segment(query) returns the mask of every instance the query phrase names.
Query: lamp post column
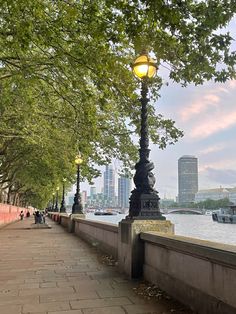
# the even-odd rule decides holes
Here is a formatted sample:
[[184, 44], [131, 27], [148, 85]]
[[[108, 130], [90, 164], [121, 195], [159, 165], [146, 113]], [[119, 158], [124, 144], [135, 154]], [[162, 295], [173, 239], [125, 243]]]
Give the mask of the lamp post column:
[[55, 193], [53, 193], [53, 197], [52, 206], [52, 213], [54, 211], [55, 201]]
[[[141, 106], [141, 121], [140, 138], [139, 161], [136, 163], [135, 168], [136, 171], [134, 177], [135, 189], [131, 192], [129, 214], [127, 218], [142, 219], [156, 219], [165, 220], [165, 217], [160, 213], [159, 204], [159, 199], [158, 192], [154, 188], [155, 182], [155, 178], [152, 172], [154, 168], [154, 164], [149, 161], [149, 156], [150, 152], [149, 145], [148, 122], [148, 116], [147, 105], [149, 101], [147, 96], [148, 92], [148, 79], [156, 72], [152, 69], [155, 69], [155, 65], [147, 55], [143, 55], [146, 61], [139, 61], [133, 65], [133, 70], [136, 75], [141, 73], [135, 70], [140, 66], [141, 71], [146, 70], [139, 76], [141, 79], [141, 100], [140, 98]], [[149, 71], [153, 71], [149, 74]]]
[[59, 189], [57, 186], [56, 193], [56, 201], [55, 208], [55, 212], [58, 212], [59, 211], [58, 204], [58, 193]]
[[64, 213], [65, 211], [66, 213], [65, 200], [65, 183], [66, 179], [63, 179], [63, 185], [62, 198], [60, 210], [60, 212]]
[[80, 166], [83, 161], [80, 155], [79, 155], [77, 156], [76, 157], [75, 162], [77, 166], [77, 177], [76, 192], [74, 198], [74, 203], [72, 207], [72, 214], [83, 214], [82, 207], [82, 205], [80, 193]]
[[135, 61], [132, 66], [135, 76], [141, 79], [141, 118], [140, 139], [139, 160], [135, 166], [135, 171], [134, 179], [135, 187], [131, 193], [130, 202], [129, 215], [119, 223], [118, 234], [118, 264], [121, 271], [124, 272], [132, 278], [140, 278], [143, 274], [143, 264], [145, 252], [143, 243], [140, 239], [140, 232], [153, 231], [168, 233], [173, 233], [174, 229], [171, 223], [165, 219], [160, 212], [159, 205], [159, 198], [158, 193], [154, 188], [155, 180], [153, 172], [154, 164], [149, 159], [150, 150], [149, 147], [148, 120], [148, 87], [149, 79], [156, 75], [157, 66], [156, 62], [144, 51]]

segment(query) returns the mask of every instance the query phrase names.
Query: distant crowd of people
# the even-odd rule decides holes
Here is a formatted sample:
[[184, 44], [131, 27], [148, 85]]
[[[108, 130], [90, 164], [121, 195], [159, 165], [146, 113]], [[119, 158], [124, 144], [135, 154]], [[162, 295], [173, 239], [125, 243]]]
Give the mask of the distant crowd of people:
[[[41, 211], [37, 210], [34, 212], [33, 213], [34, 218], [35, 222], [35, 224], [45, 224], [46, 221], [47, 209], [45, 211]], [[30, 218], [30, 214], [29, 209], [26, 213], [26, 214], [25, 216], [23, 209], [20, 213], [20, 219], [23, 220], [24, 218], [24, 216], [28, 218], [29, 216]]]
[[[23, 220], [24, 216], [24, 214], [23, 209], [20, 213], [20, 219]], [[26, 216], [27, 218], [30, 217], [30, 213], [31, 212], [27, 211]]]
[[39, 224], [37, 223], [43, 224], [41, 223], [45, 224], [46, 220], [46, 213], [45, 211], [41, 211], [37, 210], [37, 211], [33, 213], [35, 220], [35, 224]]

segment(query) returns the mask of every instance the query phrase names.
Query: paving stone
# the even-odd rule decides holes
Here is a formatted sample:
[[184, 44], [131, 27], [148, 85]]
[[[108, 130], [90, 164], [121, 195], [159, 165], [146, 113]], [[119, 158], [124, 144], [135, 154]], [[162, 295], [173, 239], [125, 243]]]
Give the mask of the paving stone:
[[42, 277], [42, 282], [54, 282], [63, 281], [67, 280], [67, 278], [63, 276], [58, 276], [50, 277], [46, 276], [48, 277]]
[[37, 312], [31, 313], [33, 312], [29, 312], [26, 314], [48, 314], [48, 312]]
[[63, 293], [57, 294], [49, 294], [41, 296], [40, 297], [40, 301], [41, 303], [45, 302], [49, 302], [66, 301], [78, 300], [87, 299], [93, 299], [93, 298], [97, 299], [98, 297], [97, 293], [94, 291], [83, 291], [79, 293], [71, 293], [67, 294]]
[[92, 271], [87, 272], [87, 275], [94, 279], [98, 279], [113, 278], [117, 278], [118, 276], [117, 271], [115, 271], [107, 269], [106, 271], [100, 271], [90, 272]]
[[133, 291], [129, 289], [99, 289], [101, 290], [97, 290], [98, 295], [102, 298], [113, 297], [135, 297], [135, 295]]
[[[23, 284], [25, 283], [25, 279], [23, 278], [14, 278], [16, 279], [6, 280], [5, 283], [10, 285]], [[16, 267], [14, 265], [11, 267]]]
[[81, 310], [70, 310], [68, 311], [60, 311], [52, 312], [48, 312], [48, 314], [83, 314]]
[[85, 309], [83, 310], [83, 314], [124, 314], [126, 313], [125, 310], [120, 307], [107, 307], [105, 308], [101, 308]]
[[39, 278], [35, 278], [25, 279], [24, 282], [28, 284], [29, 283], [33, 283], [31, 284], [35, 283], [39, 283], [43, 282], [43, 278], [41, 277], [37, 277]]
[[54, 294], [61, 293], [74, 293], [74, 289], [71, 287], [66, 287], [62, 288], [40, 288], [36, 289], [24, 290], [19, 291], [19, 295], [21, 296], [38, 295], [43, 295], [51, 293], [56, 293]]
[[39, 283], [24, 283], [26, 284], [22, 284], [18, 285], [18, 289], [20, 290], [31, 289], [39, 288]]
[[87, 291], [104, 290], [110, 289], [112, 288], [111, 284], [107, 283], [108, 282], [103, 283], [102, 281], [100, 282], [96, 280], [90, 280], [86, 281], [79, 281], [74, 282], [74, 287], [76, 291], [80, 291], [86, 289]]
[[74, 287], [74, 282], [73, 281], [69, 281], [64, 279], [64, 281], [56, 281], [56, 286], [59, 287]]
[[67, 273], [73, 275], [73, 273], [81, 273], [81, 272], [83, 273], [87, 271], [88, 271], [92, 270], [87, 266], [89, 265], [84, 265], [82, 266], [77, 266], [71, 267], [73, 266], [68, 267], [68, 266], [61, 267], [61, 269], [56, 269], [55, 272], [56, 274], [60, 274]]
[[109, 306], [109, 307], [113, 306], [126, 305], [131, 304], [131, 301], [127, 298], [123, 297], [121, 298], [113, 298], [97, 299], [93, 299], [76, 301], [72, 301], [70, 302], [72, 309], [79, 309], [90, 308], [101, 307], [105, 307]]
[[40, 288], [50, 288], [48, 287], [53, 288], [57, 287], [57, 282], [42, 282], [44, 283], [40, 283]]
[[21, 314], [21, 305], [0, 305], [0, 313], [3, 314]]
[[[21, 305], [29, 303], [35, 303], [33, 304], [39, 303], [39, 296], [33, 296], [18, 297], [20, 296], [14, 297], [10, 296], [6, 296], [4, 297], [0, 297], [0, 305], [5, 305], [9, 304], [14, 305]], [[1, 313], [0, 311], [1, 314], [5, 314], [6, 313]]]
[[84, 273], [67, 273], [66, 271], [65, 275], [68, 279], [69, 280], [83, 280], [90, 279], [90, 276]]
[[13, 297], [18, 296], [18, 292], [19, 294], [18, 290], [9, 288], [4, 288], [6, 289], [1, 289], [0, 292], [0, 297], [3, 296], [11, 296]]
[[36, 275], [45, 276], [50, 276], [48, 277], [52, 276], [51, 277], [55, 276], [55, 271], [53, 270], [39, 270], [35, 272]]
[[131, 305], [124, 305], [123, 308], [125, 309], [126, 313], [127, 314], [163, 314], [163, 312], [164, 308], [162, 306], [154, 305], [149, 305], [151, 304], [145, 305], [138, 304], [133, 304]]
[[151, 303], [151, 301], [140, 297], [137, 295], [128, 295], [128, 297], [132, 302], [133, 303], [138, 305], [139, 304], [144, 304], [146, 305]]
[[69, 302], [49, 302], [49, 303], [31, 304], [25, 304], [23, 307], [22, 313], [24, 313], [28, 314], [28, 312], [35, 313], [35, 312], [56, 311], [69, 310], [70, 308]]

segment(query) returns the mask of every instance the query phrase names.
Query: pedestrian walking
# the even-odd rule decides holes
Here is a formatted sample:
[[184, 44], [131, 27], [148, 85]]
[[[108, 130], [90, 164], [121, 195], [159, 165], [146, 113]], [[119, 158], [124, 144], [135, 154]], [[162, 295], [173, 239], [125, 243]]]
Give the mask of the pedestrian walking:
[[20, 213], [20, 219], [23, 220], [24, 216], [24, 214], [23, 209]]

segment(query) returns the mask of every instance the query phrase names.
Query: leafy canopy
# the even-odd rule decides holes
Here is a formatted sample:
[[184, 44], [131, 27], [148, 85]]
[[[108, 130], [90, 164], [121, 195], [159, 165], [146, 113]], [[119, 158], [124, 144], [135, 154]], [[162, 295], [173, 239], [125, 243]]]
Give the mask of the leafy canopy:
[[[0, 178], [3, 189], [10, 186], [21, 198], [38, 206], [42, 206], [44, 201], [50, 198], [53, 190], [66, 176], [71, 183], [74, 178], [75, 168], [73, 160], [78, 151], [82, 153], [84, 161], [82, 169], [83, 177], [90, 179], [98, 174], [95, 166], [104, 164], [113, 158], [118, 158], [123, 161], [125, 166], [131, 167], [137, 158], [137, 150], [132, 140], [132, 134], [139, 133], [140, 116], [139, 93], [139, 82], [134, 79], [130, 70], [130, 64], [136, 55], [145, 47], [156, 55], [158, 63], [162, 63], [169, 68], [169, 78], [185, 86], [188, 83], [201, 84], [206, 80], [213, 80], [222, 82], [235, 77], [235, 53], [230, 50], [232, 38], [229, 33], [220, 33], [219, 28], [226, 27], [236, 11], [236, 1], [222, 0], [197, 1], [163, 0], [129, 0], [125, 1], [105, 0], [89, 1], [79, 0], [16, 0], [1, 0], [0, 5], [0, 91], [1, 95], [0, 108], [1, 121], [0, 128]], [[175, 126], [173, 121], [155, 113], [154, 104], [162, 84], [162, 78], [157, 76], [150, 84], [152, 99], [149, 109], [149, 123], [151, 140], [162, 148], [174, 143], [184, 134]]]

